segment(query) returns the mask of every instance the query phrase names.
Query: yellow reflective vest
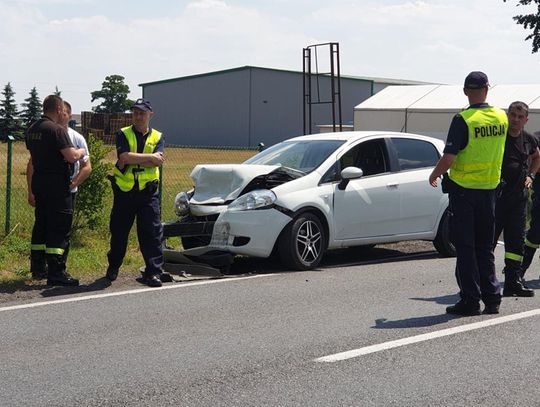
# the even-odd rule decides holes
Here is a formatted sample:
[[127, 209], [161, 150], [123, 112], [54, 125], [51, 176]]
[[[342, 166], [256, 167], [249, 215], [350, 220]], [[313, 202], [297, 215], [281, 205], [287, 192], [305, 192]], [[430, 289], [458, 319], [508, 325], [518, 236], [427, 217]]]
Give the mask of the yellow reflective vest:
[[[144, 189], [147, 184], [154, 181], [159, 180], [159, 167], [142, 167], [139, 165], [127, 165], [124, 169], [124, 171], [120, 171], [115, 165], [113, 172], [116, 184], [122, 192], [130, 192], [138, 181], [139, 190]], [[147, 137], [143, 151], [144, 154], [152, 154], [156, 146], [161, 139], [162, 133], [154, 129], [151, 132]], [[137, 152], [137, 141], [133, 126], [129, 126], [121, 129], [129, 144], [130, 152]]]
[[470, 108], [460, 113], [468, 127], [468, 145], [457, 154], [456, 158], [450, 168], [449, 178], [462, 187], [472, 189], [483, 189], [487, 190], [496, 188], [500, 182], [502, 164], [508, 125], [508, 119], [506, 113], [500, 109], [488, 106], [479, 108]]

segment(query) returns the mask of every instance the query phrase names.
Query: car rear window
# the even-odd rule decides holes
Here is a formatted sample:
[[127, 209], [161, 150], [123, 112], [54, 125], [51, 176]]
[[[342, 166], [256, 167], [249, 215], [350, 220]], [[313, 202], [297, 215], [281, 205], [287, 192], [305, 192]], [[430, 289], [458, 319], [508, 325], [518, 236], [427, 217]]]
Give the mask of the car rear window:
[[421, 140], [401, 138], [392, 138], [393, 145], [395, 149], [397, 156], [400, 170], [409, 170], [421, 168], [432, 167], [436, 165], [439, 159], [439, 152], [433, 144], [427, 141]]

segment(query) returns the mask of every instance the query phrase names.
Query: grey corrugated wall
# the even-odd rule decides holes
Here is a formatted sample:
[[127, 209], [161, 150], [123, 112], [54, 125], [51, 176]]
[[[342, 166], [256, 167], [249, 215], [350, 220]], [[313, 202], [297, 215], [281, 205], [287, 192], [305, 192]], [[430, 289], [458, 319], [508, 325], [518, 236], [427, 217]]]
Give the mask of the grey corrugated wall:
[[[204, 146], [256, 146], [260, 141], [268, 146], [288, 138], [301, 135], [303, 131], [302, 88], [302, 74], [293, 72], [251, 67], [155, 83], [143, 84], [143, 95], [151, 101], [155, 111], [152, 126], [164, 132], [167, 143], [174, 144]], [[342, 115], [344, 124], [352, 124], [354, 106], [371, 96], [371, 81], [362, 81], [342, 78]], [[332, 124], [332, 118], [330, 105], [313, 106], [313, 133], [318, 132], [316, 124]], [[320, 78], [322, 96], [326, 100], [330, 98], [329, 78]]]

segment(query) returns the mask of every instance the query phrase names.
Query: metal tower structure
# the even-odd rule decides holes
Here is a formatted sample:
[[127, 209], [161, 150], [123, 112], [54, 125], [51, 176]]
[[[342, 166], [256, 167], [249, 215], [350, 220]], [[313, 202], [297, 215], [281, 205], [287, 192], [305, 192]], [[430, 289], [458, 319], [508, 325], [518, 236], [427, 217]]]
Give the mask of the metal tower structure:
[[[331, 104], [333, 131], [342, 131], [341, 92], [340, 69], [339, 43], [335, 42], [326, 43], [311, 45], [303, 49], [303, 130], [304, 134], [312, 134], [312, 106], [320, 104]], [[330, 72], [319, 72], [318, 49], [322, 47], [328, 47], [329, 51], [330, 65]], [[330, 79], [330, 98], [321, 97], [320, 77], [326, 77]], [[314, 97], [313, 93], [314, 87], [316, 95]]]

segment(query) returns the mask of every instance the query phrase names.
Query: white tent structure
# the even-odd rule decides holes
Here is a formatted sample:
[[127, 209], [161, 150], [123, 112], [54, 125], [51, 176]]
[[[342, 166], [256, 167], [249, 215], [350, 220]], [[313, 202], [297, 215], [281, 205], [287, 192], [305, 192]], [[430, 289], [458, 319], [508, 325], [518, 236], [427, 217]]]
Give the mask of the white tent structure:
[[[430, 136], [445, 140], [450, 123], [454, 115], [467, 108], [468, 103], [462, 87], [457, 85], [420, 85], [416, 86], [389, 86], [366, 100], [354, 108], [354, 130], [371, 130], [392, 131], [416, 133]], [[532, 132], [540, 130], [540, 85], [496, 85], [490, 88], [487, 101], [491, 105], [500, 107], [506, 110], [510, 103], [517, 100], [523, 101], [529, 105], [529, 121], [525, 129]]]

